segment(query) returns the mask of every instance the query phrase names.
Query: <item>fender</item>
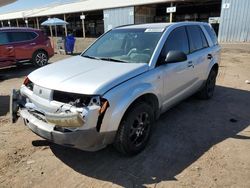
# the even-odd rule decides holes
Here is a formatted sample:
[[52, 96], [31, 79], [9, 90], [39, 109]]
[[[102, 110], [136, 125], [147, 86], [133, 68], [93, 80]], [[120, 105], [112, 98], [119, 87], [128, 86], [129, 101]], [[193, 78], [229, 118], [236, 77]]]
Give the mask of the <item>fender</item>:
[[[100, 132], [115, 131], [117, 131], [120, 122], [129, 106], [138, 98], [143, 95], [148, 94], [153, 94], [158, 98], [159, 104], [159, 105], [162, 104], [161, 97], [161, 91], [158, 89], [163, 87], [160, 86], [162, 84], [160, 80], [155, 79], [153, 80], [148, 81], [150, 82], [136, 83], [137, 79], [132, 79], [125, 83], [120, 85], [104, 95], [103, 97], [109, 101], [110, 106], [107, 110], [103, 120], [103, 122], [101, 126]], [[149, 78], [154, 78], [154, 74], [152, 77], [146, 77]], [[143, 80], [143, 77], [138, 79]]]

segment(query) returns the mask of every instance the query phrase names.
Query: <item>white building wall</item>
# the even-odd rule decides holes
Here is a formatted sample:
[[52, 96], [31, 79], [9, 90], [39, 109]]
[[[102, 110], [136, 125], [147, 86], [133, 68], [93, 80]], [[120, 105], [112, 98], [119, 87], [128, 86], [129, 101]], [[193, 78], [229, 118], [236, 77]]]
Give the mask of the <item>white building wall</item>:
[[219, 32], [219, 41], [222, 42], [250, 42], [250, 0], [222, 0], [222, 4], [220, 21]]

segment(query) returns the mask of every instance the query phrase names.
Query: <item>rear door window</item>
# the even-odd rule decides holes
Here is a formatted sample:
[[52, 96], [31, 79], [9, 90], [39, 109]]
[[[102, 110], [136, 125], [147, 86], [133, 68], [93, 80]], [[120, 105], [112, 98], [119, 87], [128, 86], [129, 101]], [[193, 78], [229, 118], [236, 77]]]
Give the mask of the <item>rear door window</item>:
[[203, 32], [200, 27], [201, 26], [195, 25], [191, 25], [193, 26], [186, 26], [187, 28], [188, 35], [190, 43], [190, 51], [191, 53], [207, 47], [208, 47], [208, 44]]
[[35, 39], [37, 35], [35, 33], [31, 32], [9, 32], [10, 38], [10, 42], [22, 42], [34, 39], [34, 37]]
[[6, 32], [0, 32], [0, 45], [8, 44], [9, 42], [8, 36]]
[[213, 28], [212, 27], [208, 25], [204, 25], [204, 27], [208, 33], [213, 43], [213, 45], [217, 45], [218, 43], [217, 37], [215, 32]]

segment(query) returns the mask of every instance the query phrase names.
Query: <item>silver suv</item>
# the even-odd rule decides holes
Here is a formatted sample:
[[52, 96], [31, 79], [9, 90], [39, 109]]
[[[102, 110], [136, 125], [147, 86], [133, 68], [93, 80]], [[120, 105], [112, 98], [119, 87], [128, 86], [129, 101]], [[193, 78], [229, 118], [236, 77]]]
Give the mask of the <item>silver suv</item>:
[[39, 69], [31, 73], [25, 80], [20, 90], [12, 90], [10, 106], [13, 123], [21, 116], [26, 124], [33, 132], [50, 141], [63, 145], [90, 151], [96, 151], [112, 143], [121, 153], [132, 155], [137, 153], [144, 149], [154, 126], [154, 121], [164, 112], [180, 101], [194, 94], [203, 99], [208, 99], [213, 96], [220, 57], [221, 48], [218, 44], [214, 30], [207, 23], [191, 22], [182, 22], [178, 23], [161, 23], [123, 26], [113, 29], [102, 36], [80, 55], [66, 59]]

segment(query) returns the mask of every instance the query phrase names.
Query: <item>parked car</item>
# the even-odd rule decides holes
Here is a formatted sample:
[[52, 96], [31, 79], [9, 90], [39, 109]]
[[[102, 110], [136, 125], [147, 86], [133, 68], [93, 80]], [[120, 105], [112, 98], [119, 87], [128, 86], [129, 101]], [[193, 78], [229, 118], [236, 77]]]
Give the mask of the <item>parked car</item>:
[[112, 143], [120, 152], [131, 155], [142, 151], [146, 144], [154, 127], [154, 122], [164, 112], [180, 101], [194, 94], [203, 99], [209, 99], [213, 96], [220, 59], [221, 48], [218, 44], [216, 36], [211, 26], [206, 23], [192, 22], [182, 22], [178, 23], [160, 23], [124, 26], [113, 29], [102, 36], [80, 55], [39, 69], [31, 73], [25, 80], [20, 90], [13, 90], [11, 97], [11, 107], [12, 121], [15, 122], [20, 114], [29, 128], [34, 132], [44, 138], [58, 144], [90, 151], [98, 150]]
[[29, 28], [0, 28], [0, 69], [8, 66], [17, 65], [31, 61], [35, 66], [40, 67], [44, 66], [48, 63], [48, 59], [54, 55], [54, 51], [51, 45], [50, 40], [41, 30]]

